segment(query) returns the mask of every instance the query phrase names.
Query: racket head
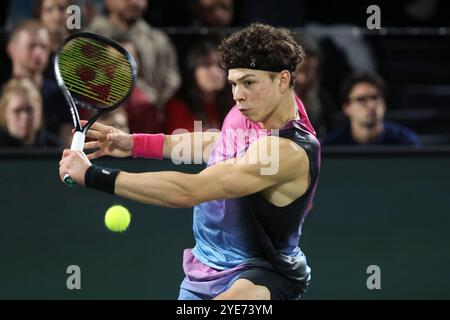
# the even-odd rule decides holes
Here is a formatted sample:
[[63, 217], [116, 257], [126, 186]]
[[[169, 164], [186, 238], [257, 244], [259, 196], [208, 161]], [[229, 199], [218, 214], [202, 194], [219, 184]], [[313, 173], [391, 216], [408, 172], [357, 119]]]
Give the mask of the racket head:
[[57, 81], [72, 109], [77, 106], [96, 110], [101, 113], [112, 110], [122, 104], [129, 96], [136, 81], [136, 64], [132, 56], [122, 47], [112, 40], [97, 34], [88, 32], [78, 32], [67, 37], [55, 55], [54, 66]]

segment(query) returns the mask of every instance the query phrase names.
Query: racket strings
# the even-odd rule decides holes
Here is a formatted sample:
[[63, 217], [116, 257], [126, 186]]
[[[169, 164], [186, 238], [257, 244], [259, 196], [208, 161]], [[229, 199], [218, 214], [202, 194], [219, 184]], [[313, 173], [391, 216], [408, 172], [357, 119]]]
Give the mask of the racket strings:
[[[73, 91], [77, 91], [78, 93], [87, 95], [88, 97], [95, 98], [101, 102], [107, 103], [112, 103], [123, 98], [124, 94], [126, 94], [131, 86], [131, 83], [126, 83], [120, 86], [118, 83], [115, 84], [110, 81], [92, 81], [89, 83], [84, 82], [79, 79], [79, 75], [72, 75], [69, 73], [63, 74], [63, 78]], [[106, 85], [108, 89], [109, 94], [105, 95], [110, 98], [107, 100], [103, 99], [99, 99], [95, 96], [93, 96], [91, 92], [94, 86], [101, 87], [99, 86]]]
[[124, 98], [128, 93], [133, 84], [133, 69], [129, 61], [126, 56], [113, 47], [97, 42], [93, 39], [75, 38], [64, 47], [60, 54], [59, 60], [61, 75], [69, 91], [74, 92], [88, 100], [93, 100], [102, 104], [102, 107], [112, 106]]
[[77, 56], [83, 60], [83, 62], [90, 64], [95, 67], [99, 67], [98, 62], [107, 62], [116, 67], [126, 66], [128, 71], [131, 67], [127, 58], [115, 48], [101, 44], [96, 43], [92, 40], [89, 39], [77, 38], [67, 45], [65, 49], [70, 50], [75, 50], [71, 52], [75, 57]]

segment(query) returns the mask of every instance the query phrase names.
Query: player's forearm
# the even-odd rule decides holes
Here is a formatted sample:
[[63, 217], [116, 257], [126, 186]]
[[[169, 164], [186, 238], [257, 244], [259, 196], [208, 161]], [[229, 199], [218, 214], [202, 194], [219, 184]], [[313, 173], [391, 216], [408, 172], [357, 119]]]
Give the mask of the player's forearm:
[[216, 132], [194, 132], [192, 133], [188, 133], [173, 135], [166, 135], [164, 141], [163, 154], [165, 158], [170, 159], [176, 163], [196, 163], [207, 162], [209, 158], [211, 150], [220, 134]]
[[123, 197], [144, 203], [166, 207], [191, 207], [196, 204], [193, 186], [188, 182], [192, 180], [192, 174], [169, 171], [161, 172], [142, 173], [136, 174], [132, 173], [122, 172], [118, 175], [115, 184], [115, 194]]

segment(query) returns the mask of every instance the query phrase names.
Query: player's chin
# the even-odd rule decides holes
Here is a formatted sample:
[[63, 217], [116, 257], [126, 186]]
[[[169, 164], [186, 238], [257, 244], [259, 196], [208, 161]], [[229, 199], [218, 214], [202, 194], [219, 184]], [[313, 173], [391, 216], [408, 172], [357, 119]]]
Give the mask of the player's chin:
[[263, 118], [259, 116], [254, 114], [251, 111], [243, 114], [251, 121], [255, 123], [258, 123], [263, 121]]

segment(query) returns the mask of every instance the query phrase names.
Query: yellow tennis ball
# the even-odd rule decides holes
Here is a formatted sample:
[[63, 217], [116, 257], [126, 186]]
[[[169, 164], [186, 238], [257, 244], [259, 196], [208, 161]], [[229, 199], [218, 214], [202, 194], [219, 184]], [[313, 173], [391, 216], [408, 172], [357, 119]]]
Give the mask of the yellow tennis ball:
[[124, 207], [120, 205], [114, 205], [107, 210], [104, 221], [108, 229], [114, 232], [121, 232], [125, 231], [128, 227], [131, 220], [131, 216], [128, 210]]

